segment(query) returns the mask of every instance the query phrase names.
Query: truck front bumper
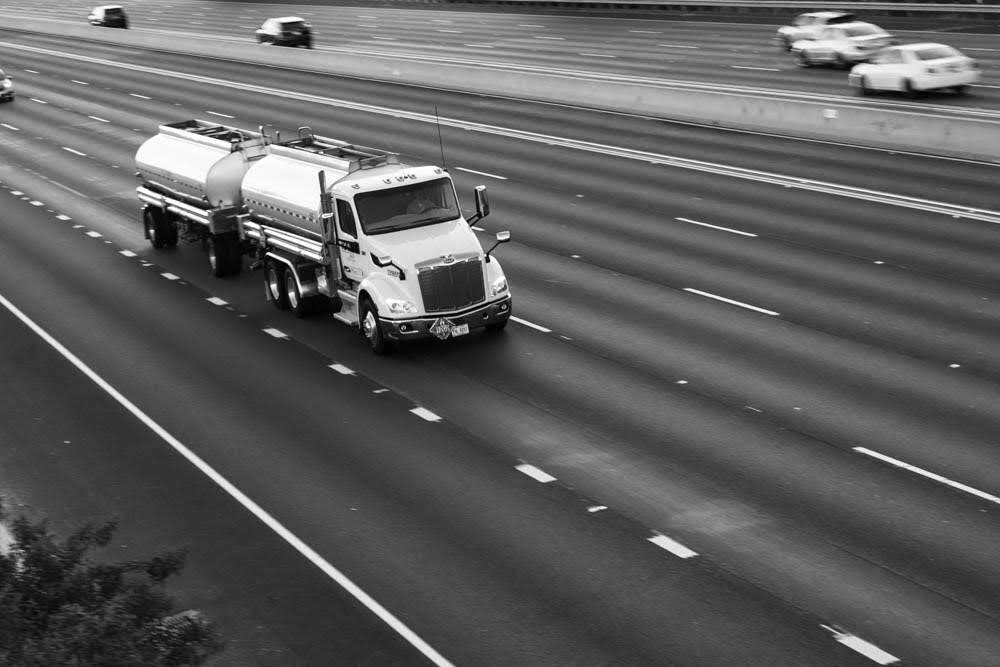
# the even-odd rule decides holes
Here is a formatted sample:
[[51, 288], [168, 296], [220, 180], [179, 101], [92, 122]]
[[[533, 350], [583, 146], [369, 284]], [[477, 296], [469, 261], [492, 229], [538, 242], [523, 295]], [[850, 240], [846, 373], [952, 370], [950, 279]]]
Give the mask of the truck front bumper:
[[[434, 337], [444, 339], [460, 336], [475, 330], [504, 323], [510, 317], [512, 310], [512, 298], [509, 296], [503, 299], [491, 302], [475, 308], [453, 314], [407, 319], [382, 319], [383, 334], [391, 340], [400, 341]], [[468, 331], [464, 330], [467, 325]]]

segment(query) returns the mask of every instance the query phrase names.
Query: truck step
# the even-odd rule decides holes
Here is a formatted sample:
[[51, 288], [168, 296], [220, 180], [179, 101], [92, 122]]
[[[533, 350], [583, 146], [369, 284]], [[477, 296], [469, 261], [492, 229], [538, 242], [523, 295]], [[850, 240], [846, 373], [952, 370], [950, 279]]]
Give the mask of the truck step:
[[333, 317], [338, 320], [350, 326], [359, 326], [358, 300], [356, 292], [344, 290], [338, 290], [337, 295], [341, 303], [341, 307], [339, 312], [334, 313]]

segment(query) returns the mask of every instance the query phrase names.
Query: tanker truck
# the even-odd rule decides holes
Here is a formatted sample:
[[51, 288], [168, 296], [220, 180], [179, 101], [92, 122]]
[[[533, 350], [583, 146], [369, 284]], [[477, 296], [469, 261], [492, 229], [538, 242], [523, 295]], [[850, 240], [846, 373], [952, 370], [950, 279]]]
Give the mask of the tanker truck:
[[155, 249], [177, 245], [179, 240], [199, 242], [207, 249], [211, 268], [216, 277], [239, 274], [246, 255], [251, 269], [262, 269], [267, 300], [298, 317], [330, 311], [335, 319], [358, 329], [375, 354], [385, 353], [398, 342], [433, 337], [443, 340], [481, 329], [502, 331], [511, 316], [512, 300], [506, 277], [492, 251], [510, 239], [510, 232], [497, 232], [494, 243], [486, 252], [470, 226], [490, 213], [486, 186], [474, 188], [476, 212], [466, 219], [461, 212], [453, 183], [445, 168], [431, 165], [413, 166], [401, 163], [395, 154], [313, 134], [309, 128], [299, 128], [296, 138], [281, 142], [280, 134], [262, 126], [254, 132], [195, 119], [165, 125], [135, 153], [144, 233]]

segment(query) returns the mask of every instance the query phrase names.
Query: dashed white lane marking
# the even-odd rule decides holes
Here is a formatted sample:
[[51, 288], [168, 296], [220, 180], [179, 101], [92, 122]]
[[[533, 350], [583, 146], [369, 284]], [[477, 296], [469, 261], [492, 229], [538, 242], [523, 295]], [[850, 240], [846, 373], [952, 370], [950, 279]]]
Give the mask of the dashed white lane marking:
[[533, 37], [536, 39], [549, 40], [559, 41], [563, 41], [566, 39], [562, 37], [544, 36], [537, 36], [537, 35]]
[[741, 69], [763, 71], [781, 71], [780, 69], [776, 68], [760, 67], [746, 66], [732, 65], [731, 68]]
[[661, 31], [639, 30], [630, 30], [627, 32], [637, 34], [662, 34], [662, 32]]
[[338, 363], [334, 363], [329, 365], [328, 367], [333, 370], [341, 374], [346, 375], [355, 375], [355, 371], [343, 365]]
[[29, 203], [34, 206], [38, 207], [39, 206], [43, 206], [44, 204], [43, 202], [36, 200], [31, 200]]
[[464, 31], [459, 30], [449, 29], [436, 29], [437, 32], [444, 33], [461, 33]]
[[288, 338], [287, 334], [277, 329], [273, 328], [266, 328], [262, 331], [273, 337], [281, 339]]
[[481, 232], [485, 232], [486, 230], [483, 228], [475, 226], [471, 226], [471, 230], [472, 229], [475, 231]]
[[207, 115], [208, 114], [226, 118], [233, 119], [235, 118], [235, 116], [223, 113], [206, 110]]
[[41, 104], [47, 104], [49, 103], [43, 100], [31, 97], [29, 97], [30, 100]]
[[395, 41], [395, 37], [381, 36], [373, 35], [372, 38], [375, 39], [389, 41]]
[[75, 80], [71, 79], [71, 82], [76, 83], [82, 85], [91, 85], [87, 82], [82, 81], [78, 80]]
[[778, 316], [780, 313], [730, 299], [717, 295], [705, 292], [692, 288], [684, 288], [684, 291], [689, 292], [727, 303], [773, 316]]
[[521, 464], [515, 467], [515, 469], [542, 483], [549, 483], [555, 481], [555, 477], [532, 465], [528, 464]]
[[694, 551], [674, 540], [660, 533], [655, 533], [653, 537], [647, 538], [648, 541], [666, 550], [683, 559], [686, 559], [697, 555], [697, 552]]
[[965, 492], [996, 504], [1000, 504], [1000, 497], [984, 492], [964, 484], [949, 479], [937, 474], [880, 453], [864, 447], [853, 447], [854, 451], [864, 454], [883, 461], [895, 466], [915, 473]]
[[16, 127], [6, 123], [0, 123], [2, 126], [13, 131], [19, 131], [19, 128]]
[[93, 230], [92, 230], [85, 233], [89, 236], [93, 238], [99, 238], [103, 236], [101, 233]]
[[612, 58], [616, 58], [617, 56], [609, 54], [590, 53], [582, 52], [578, 54], [586, 57], [593, 57]]
[[456, 167], [457, 170], [463, 171], [469, 173], [501, 180], [508, 180], [507, 177], [502, 176], [489, 173], [460, 167]]
[[594, 505], [596, 506], [591, 506], [587, 508], [587, 512], [594, 513], [608, 509], [607, 506], [601, 505]]
[[228, 302], [218, 297], [213, 296], [206, 299], [206, 300], [214, 305], [219, 306], [223, 306], [228, 305]]
[[64, 150], [80, 156], [86, 156], [86, 154], [82, 152], [75, 150], [75, 149], [63, 146], [62, 149]]
[[24, 194], [22, 191], [17, 190], [13, 190], [12, 189], [11, 194], [15, 196], [20, 196]]
[[105, 123], [109, 123], [112, 121], [103, 118], [91, 115], [87, 117], [97, 121]]
[[963, 51], [983, 51], [996, 52], [1000, 51], [1000, 49], [991, 48], [973, 47], [963, 47]]
[[31, 69], [26, 69], [23, 71], [35, 74], [39, 74], [39, 72]]
[[749, 237], [756, 237], [756, 234], [746, 232], [725, 227], [719, 226], [682, 217], [676, 217], [675, 219], [679, 221], [686, 222], [691, 224], [698, 225]]
[[493, 45], [485, 44], [474, 44], [468, 43], [462, 45], [468, 47], [473, 48], [494, 48], [494, 46]]
[[694, 49], [698, 49], [701, 47], [689, 45], [664, 44], [659, 44], [660, 47], [675, 48]]
[[519, 24], [518, 27], [535, 28], [540, 28], [544, 27], [543, 25], [535, 24]]
[[114, 387], [4, 297], [0, 294], [0, 303], [61, 355], [207, 477], [319, 569], [367, 608], [438, 667], [451, 667], [452, 663], [439, 653], [384, 607], [243, 492], [129, 400]]
[[56, 215], [56, 218], [62, 221], [68, 221], [72, 219], [72, 218], [63, 214], [60, 214]]
[[551, 329], [549, 329], [539, 325], [533, 323], [511, 315], [510, 319], [518, 323], [529, 327], [535, 329], [544, 333], [551, 333]]
[[127, 250], [122, 250], [118, 253], [126, 257], [132, 258], [137, 256], [138, 255], [134, 252], [126, 249]]
[[852, 634], [841, 632], [828, 626], [821, 624], [821, 627], [829, 631], [833, 634], [835, 640], [844, 645], [854, 650], [880, 665], [884, 665], [893, 664], [899, 662], [899, 658], [885, 651], [871, 643]]
[[389, 389], [383, 388], [375, 390], [371, 393], [378, 394], [384, 393], [389, 391]]
[[143, 95], [134, 93], [130, 93], [129, 95], [138, 98], [148, 100], [152, 99], [153, 98]]
[[174, 274], [167, 272], [163, 273], [161, 273], [161, 276], [168, 280], [175, 281], [180, 279], [180, 277]]
[[439, 422], [442, 418], [433, 412], [422, 407], [417, 407], [410, 410], [410, 412], [423, 419], [430, 422]]

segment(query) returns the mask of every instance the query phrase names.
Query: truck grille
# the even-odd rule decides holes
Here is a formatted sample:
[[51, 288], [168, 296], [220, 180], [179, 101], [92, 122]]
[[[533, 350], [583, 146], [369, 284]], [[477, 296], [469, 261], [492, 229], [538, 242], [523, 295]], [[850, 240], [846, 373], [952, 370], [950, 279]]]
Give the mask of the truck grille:
[[477, 259], [446, 265], [441, 265], [420, 270], [418, 278], [425, 310], [429, 312], [456, 310], [483, 301], [485, 297], [481, 261]]

